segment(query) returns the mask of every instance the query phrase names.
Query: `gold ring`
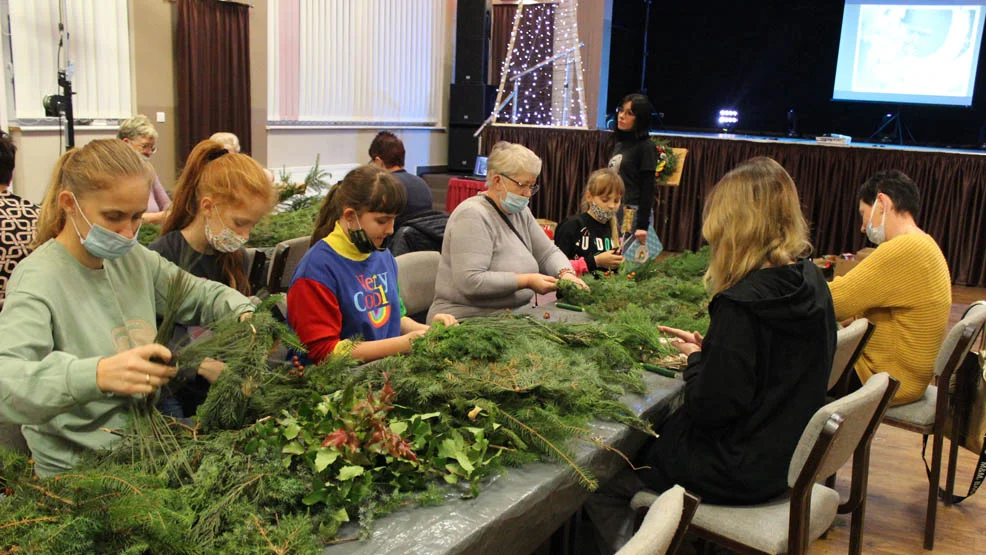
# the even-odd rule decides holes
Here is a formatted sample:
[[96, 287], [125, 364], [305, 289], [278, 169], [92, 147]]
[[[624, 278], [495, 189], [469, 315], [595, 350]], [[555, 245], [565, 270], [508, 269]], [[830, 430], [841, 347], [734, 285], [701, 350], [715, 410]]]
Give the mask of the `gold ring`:
[[151, 378], [149, 374], [150, 373], [146, 374], [146, 384], [149, 385], [151, 384]]

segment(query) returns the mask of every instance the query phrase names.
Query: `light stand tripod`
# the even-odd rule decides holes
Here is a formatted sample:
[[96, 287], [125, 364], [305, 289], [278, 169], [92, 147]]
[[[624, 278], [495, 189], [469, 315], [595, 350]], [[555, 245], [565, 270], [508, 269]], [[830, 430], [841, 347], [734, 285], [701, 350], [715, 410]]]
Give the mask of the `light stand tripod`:
[[893, 133], [886, 136], [886, 138], [891, 139], [898, 144], [904, 145], [904, 133], [906, 133], [911, 143], [916, 143], [914, 136], [904, 122], [903, 119], [900, 106], [898, 106], [895, 112], [886, 114], [882, 123], [878, 129], [868, 138], [872, 140], [877, 137], [886, 129], [893, 124]]
[[[66, 9], [65, 0], [59, 0], [59, 21], [58, 28], [59, 34], [57, 62], [59, 66], [57, 76], [57, 82], [63, 94], [46, 96], [41, 100], [47, 117], [59, 117], [59, 127], [63, 114], [67, 121], [66, 134], [66, 151], [75, 147], [75, 128], [73, 102], [72, 79], [74, 75], [74, 68], [71, 60], [70, 33], [66, 31], [65, 16]], [[62, 65], [61, 52], [65, 48], [65, 63]]]

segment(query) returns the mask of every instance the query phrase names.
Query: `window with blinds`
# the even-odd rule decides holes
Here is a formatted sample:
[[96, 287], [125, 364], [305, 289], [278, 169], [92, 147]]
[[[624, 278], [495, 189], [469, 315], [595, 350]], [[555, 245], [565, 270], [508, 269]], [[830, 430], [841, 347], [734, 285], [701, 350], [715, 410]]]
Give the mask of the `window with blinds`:
[[[45, 117], [41, 99], [48, 94], [61, 94], [57, 81], [58, 69], [68, 58], [75, 69], [72, 78], [75, 119], [113, 119], [130, 117], [133, 111], [132, 92], [131, 57], [127, 0], [65, 0], [65, 12], [60, 19], [60, 0], [5, 0], [10, 22], [10, 59], [12, 68], [14, 117], [21, 120]], [[69, 37], [68, 44], [59, 49], [59, 19], [65, 21]]]
[[438, 125], [447, 91], [443, 86], [450, 44], [449, 19], [454, 13], [454, 0], [268, 0], [268, 120], [275, 122], [308, 122], [335, 125]]

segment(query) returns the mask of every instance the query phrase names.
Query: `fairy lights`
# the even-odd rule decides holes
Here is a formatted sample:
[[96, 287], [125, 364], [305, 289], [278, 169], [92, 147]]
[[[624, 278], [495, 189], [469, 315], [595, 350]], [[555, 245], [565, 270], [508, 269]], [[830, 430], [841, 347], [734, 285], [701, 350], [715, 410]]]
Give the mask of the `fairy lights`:
[[[519, 77], [516, 90], [519, 95], [498, 114], [497, 122], [536, 125], [574, 126], [583, 127], [585, 116], [581, 56], [577, 49], [566, 56]], [[510, 41], [512, 48], [504, 60], [501, 70], [505, 77], [501, 84], [500, 96], [505, 99], [514, 89], [514, 82], [508, 79], [579, 44], [577, 22], [577, 0], [562, 0], [553, 4], [523, 4], [518, 6]]]

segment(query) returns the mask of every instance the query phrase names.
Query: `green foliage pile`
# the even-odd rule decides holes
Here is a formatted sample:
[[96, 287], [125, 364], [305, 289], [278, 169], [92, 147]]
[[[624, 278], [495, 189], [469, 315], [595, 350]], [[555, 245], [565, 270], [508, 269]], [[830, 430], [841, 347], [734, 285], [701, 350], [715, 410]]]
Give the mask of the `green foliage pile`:
[[574, 461], [574, 441], [595, 441], [587, 426], [593, 419], [604, 418], [649, 430], [619, 398], [626, 393], [643, 391], [640, 367], [670, 352], [653, 324], [656, 310], [683, 320], [704, 310], [704, 299], [683, 309], [700, 296], [688, 284], [698, 284], [701, 253], [591, 280], [592, 296], [584, 304], [599, 320], [589, 324], [557, 323], [509, 315], [472, 319], [449, 329], [440, 325], [414, 341], [412, 353], [362, 365], [346, 356], [334, 356], [302, 370], [267, 358], [282, 343], [298, 347], [296, 338], [269, 314], [270, 301], [245, 323], [234, 319], [218, 322], [204, 340], [175, 348], [175, 364], [181, 369], [194, 369], [207, 356], [225, 361], [228, 369], [213, 384], [193, 423], [176, 421], [152, 411], [143, 413], [155, 427], [115, 431], [121, 438], [112, 451], [87, 454], [74, 473], [46, 479], [37, 479], [27, 458], [0, 451], [0, 530], [0, 551], [54, 552], [197, 553], [314, 552], [336, 537], [345, 522], [358, 522], [362, 535], [368, 534], [374, 518], [410, 503], [435, 504], [449, 495], [478, 496], [485, 478], [504, 467], [549, 458], [567, 464], [585, 487], [594, 488], [597, 480]]
[[161, 230], [161, 226], [149, 223], [145, 223], [141, 225], [138, 234], [138, 242], [145, 247], [149, 246], [152, 242], [160, 236]]
[[658, 324], [706, 333], [709, 323], [707, 307], [709, 296], [702, 282], [702, 277], [709, 264], [709, 249], [707, 245], [696, 252], [687, 251], [681, 254], [667, 257], [660, 261], [651, 260], [641, 264], [626, 262], [615, 271], [582, 277], [591, 290], [585, 291], [566, 281], [559, 282], [560, 296], [566, 303], [581, 306], [599, 322], [620, 323], [634, 327], [656, 328]]
[[310, 236], [314, 231], [315, 220], [318, 214], [320, 203], [323, 197], [310, 197], [312, 205], [295, 210], [270, 214], [261, 219], [251, 232], [250, 239], [247, 244], [248, 247], [274, 247], [280, 242], [304, 236]]

